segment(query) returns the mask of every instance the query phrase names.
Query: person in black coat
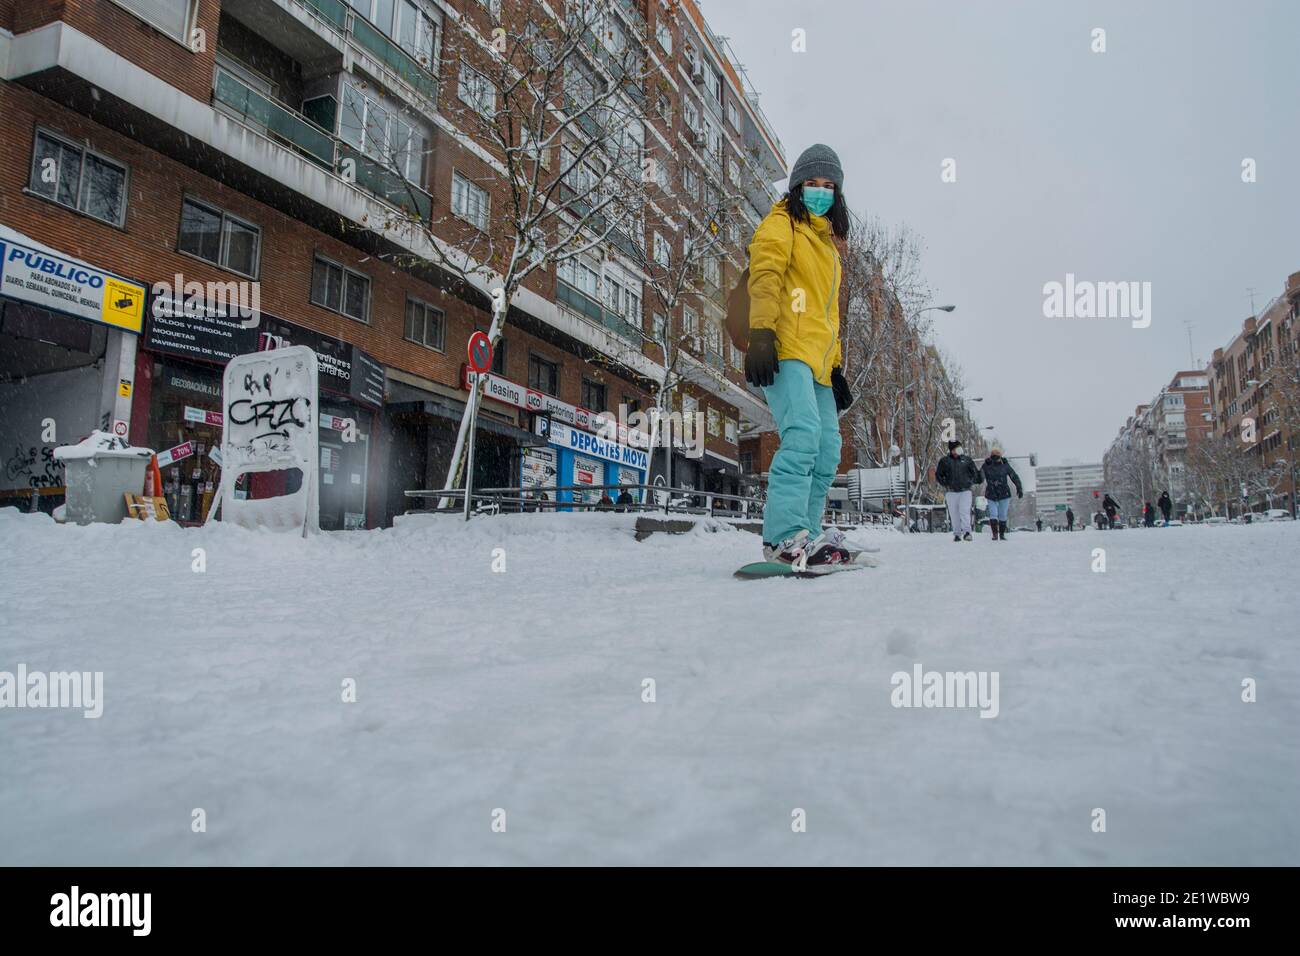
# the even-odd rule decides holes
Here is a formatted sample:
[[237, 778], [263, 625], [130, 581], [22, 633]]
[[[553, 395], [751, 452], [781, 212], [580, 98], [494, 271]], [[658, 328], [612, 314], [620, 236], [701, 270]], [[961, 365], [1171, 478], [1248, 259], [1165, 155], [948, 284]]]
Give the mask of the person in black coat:
[[1172, 502], [1167, 490], [1161, 492], [1161, 494], [1158, 500], [1158, 506], [1163, 516], [1163, 522], [1166, 527], [1169, 525], [1172, 508]]
[[1154, 522], [1155, 508], [1148, 502], [1144, 502], [1144, 525], [1147, 527], [1154, 527]]
[[979, 470], [971, 458], [963, 453], [960, 442], [951, 440], [948, 444], [949, 453], [938, 462], [935, 468], [935, 479], [945, 490], [945, 499], [955, 541], [971, 541], [971, 518], [972, 486], [982, 481]]
[[1067, 508], [1065, 515], [1067, 524], [1067, 531], [1073, 531], [1075, 516], [1071, 508]]
[[1104, 495], [1102, 506], [1106, 515], [1108, 527], [1112, 529], [1115, 527], [1119, 511], [1118, 504], [1108, 493]]
[[985, 496], [987, 500], [989, 520], [993, 540], [1006, 540], [1006, 534], [1011, 492], [1010, 485], [1014, 484], [1017, 496], [1023, 499], [1023, 489], [1021, 480], [1008, 461], [1003, 457], [1001, 448], [994, 446], [980, 469], [980, 476], [985, 485]]

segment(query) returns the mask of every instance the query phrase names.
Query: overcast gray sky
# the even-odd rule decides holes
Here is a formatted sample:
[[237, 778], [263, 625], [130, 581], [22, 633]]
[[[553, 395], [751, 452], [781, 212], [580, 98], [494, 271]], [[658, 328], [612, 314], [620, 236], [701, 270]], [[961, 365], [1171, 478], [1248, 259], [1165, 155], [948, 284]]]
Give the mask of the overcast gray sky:
[[[1043, 465], [1074, 457], [1096, 462], [1127, 416], [1189, 362], [1188, 320], [1198, 365], [1229, 340], [1251, 310], [1246, 288], [1254, 286], [1260, 309], [1300, 266], [1300, 2], [1254, 0], [1092, 2], [921, 0], [700, 0], [714, 31], [730, 39], [792, 161], [805, 146], [821, 141], [837, 149], [846, 171], [845, 195], [856, 210], [909, 224], [927, 240], [925, 268], [941, 302], [958, 305], [953, 315], [938, 314], [935, 339], [961, 364], [982, 422], [994, 425], [1009, 454], [1037, 452]], [[1043, 316], [1043, 285], [1068, 273], [1089, 281], [1151, 281], [1151, 327], [1137, 330], [1125, 319], [1048, 319]], [[807, 53], [791, 52], [791, 30], [806, 30]], [[1092, 29], [1105, 28], [1107, 53], [1092, 53]], [[941, 182], [941, 162], [956, 159], [957, 182]], [[1257, 183], [1242, 183], [1242, 160], [1257, 162]]]

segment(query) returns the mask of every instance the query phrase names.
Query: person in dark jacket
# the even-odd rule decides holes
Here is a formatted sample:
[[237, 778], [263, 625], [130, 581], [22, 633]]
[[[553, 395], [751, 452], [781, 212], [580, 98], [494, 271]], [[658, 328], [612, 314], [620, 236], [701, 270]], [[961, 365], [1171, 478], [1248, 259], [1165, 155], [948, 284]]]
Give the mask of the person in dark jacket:
[[1107, 527], [1111, 529], [1115, 528], [1119, 510], [1118, 504], [1107, 492], [1104, 496], [1102, 505], [1107, 519]]
[[1163, 523], [1166, 528], [1169, 525], [1172, 508], [1172, 502], [1167, 490], [1161, 492], [1161, 494], [1158, 500], [1158, 506], [1163, 516]]
[[1075, 516], [1071, 508], [1067, 508], [1065, 516], [1067, 524], [1067, 531], [1073, 531]]
[[979, 470], [970, 457], [964, 454], [960, 442], [951, 440], [948, 444], [949, 453], [939, 461], [935, 468], [935, 479], [945, 490], [945, 499], [955, 541], [971, 541], [971, 523], [972, 486], [982, 481]]
[[980, 469], [980, 479], [985, 485], [985, 495], [988, 505], [989, 524], [992, 531], [992, 540], [1006, 540], [1007, 521], [1011, 494], [1010, 485], [1014, 484], [1017, 496], [1023, 499], [1023, 487], [1018, 475], [1003, 455], [1001, 448], [994, 446]]
[[1144, 525], [1147, 527], [1154, 527], [1155, 519], [1155, 508], [1148, 502], [1144, 502]]

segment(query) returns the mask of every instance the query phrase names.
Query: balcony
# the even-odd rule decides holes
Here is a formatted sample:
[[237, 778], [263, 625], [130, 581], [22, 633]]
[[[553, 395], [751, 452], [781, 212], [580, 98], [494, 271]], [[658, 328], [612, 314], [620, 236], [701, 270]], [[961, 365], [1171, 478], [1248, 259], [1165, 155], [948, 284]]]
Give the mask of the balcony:
[[[230, 115], [276, 142], [300, 153], [315, 163], [336, 173], [346, 180], [382, 198], [394, 206], [427, 222], [432, 212], [432, 197], [425, 191], [352, 147], [289, 107], [250, 87], [228, 72], [218, 69], [212, 98]], [[344, 175], [345, 170], [350, 170], [351, 175]]]
[[643, 339], [641, 331], [621, 316], [605, 308], [599, 303], [563, 280], [556, 279], [556, 300], [589, 319], [601, 325], [635, 344], [640, 345]]
[[353, 43], [373, 59], [431, 102], [437, 102], [438, 83], [435, 75], [404, 49], [362, 16], [356, 13], [342, 0], [292, 0], [296, 4], [307, 9], [339, 34], [352, 39]]

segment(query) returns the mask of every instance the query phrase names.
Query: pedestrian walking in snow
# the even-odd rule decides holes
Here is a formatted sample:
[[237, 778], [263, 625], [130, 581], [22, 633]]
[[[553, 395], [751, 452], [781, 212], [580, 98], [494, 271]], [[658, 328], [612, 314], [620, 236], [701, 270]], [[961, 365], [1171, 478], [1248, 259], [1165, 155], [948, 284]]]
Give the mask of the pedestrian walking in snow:
[[965, 455], [960, 442], [951, 440], [948, 444], [949, 453], [938, 462], [935, 468], [936, 481], [945, 489], [945, 500], [955, 541], [971, 541], [971, 519], [972, 486], [983, 481], [980, 470], [969, 456]]
[[1144, 502], [1143, 511], [1143, 519], [1145, 527], [1154, 527], [1154, 520], [1155, 510], [1149, 502]]
[[1073, 531], [1075, 518], [1072, 508], [1067, 508], [1065, 516], [1067, 524], [1067, 531]]
[[992, 531], [992, 540], [1006, 540], [1007, 521], [1011, 496], [1011, 484], [1015, 486], [1017, 497], [1023, 498], [1023, 487], [1018, 475], [1004, 456], [1000, 448], [994, 445], [980, 469], [980, 481], [985, 484], [984, 492], [988, 505], [989, 524]]
[[1172, 509], [1172, 502], [1167, 490], [1161, 492], [1161, 494], [1158, 500], [1158, 506], [1163, 516], [1163, 525], [1168, 528], [1170, 521], [1170, 517]]
[[853, 560], [839, 529], [822, 529], [822, 513], [839, 463], [841, 444], [838, 415], [852, 403], [852, 393], [841, 371], [838, 298], [842, 269], [835, 240], [848, 236], [848, 209], [843, 196], [843, 171], [835, 151], [819, 143], [802, 152], [791, 170], [788, 190], [759, 225], [749, 247], [749, 341], [745, 361], [746, 381], [763, 389], [781, 439], [769, 469], [767, 502], [764, 513], [763, 544], [765, 560], [816, 566]]
[[1107, 521], [1107, 527], [1111, 529], [1115, 528], [1119, 511], [1118, 503], [1106, 492], [1103, 499], [1103, 509], [1105, 513]]
[[1041, 533], [1043, 529], [1043, 523], [1041, 517], [1036, 518], [1036, 526], [1037, 532]]

